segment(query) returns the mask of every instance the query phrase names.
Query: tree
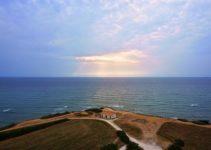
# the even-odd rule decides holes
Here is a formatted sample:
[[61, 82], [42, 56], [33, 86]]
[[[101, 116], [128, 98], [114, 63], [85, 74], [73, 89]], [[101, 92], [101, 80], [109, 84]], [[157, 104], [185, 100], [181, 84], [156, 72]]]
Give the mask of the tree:
[[124, 131], [117, 131], [117, 135], [122, 142], [126, 144], [129, 144], [130, 141], [128, 136], [127, 135]]

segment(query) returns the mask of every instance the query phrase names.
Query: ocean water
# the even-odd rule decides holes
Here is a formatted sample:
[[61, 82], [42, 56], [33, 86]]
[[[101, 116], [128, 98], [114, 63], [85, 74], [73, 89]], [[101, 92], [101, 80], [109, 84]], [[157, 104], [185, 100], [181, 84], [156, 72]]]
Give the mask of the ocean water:
[[81, 110], [93, 107], [109, 106], [117, 109], [121, 109], [139, 113], [155, 115], [166, 117], [196, 119], [206, 119], [211, 120], [211, 78], [0, 78], [0, 126], [15, 122], [19, 122], [25, 120], [39, 117], [47, 114], [66, 111], [72, 111]]

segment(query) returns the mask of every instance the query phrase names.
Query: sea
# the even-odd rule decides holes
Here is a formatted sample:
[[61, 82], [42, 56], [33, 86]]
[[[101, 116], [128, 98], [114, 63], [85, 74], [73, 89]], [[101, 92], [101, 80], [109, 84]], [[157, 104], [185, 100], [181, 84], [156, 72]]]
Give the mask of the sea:
[[172, 118], [181, 118], [198, 120], [199, 119], [211, 120], [211, 78], [198, 78], [192, 77], [178, 78], [174, 77], [170, 78], [165, 77], [159, 78], [151, 77], [129, 78], [124, 77], [122, 78], [74, 77], [68, 78], [0, 78], [0, 126], [40, 117], [44, 115], [68, 111], [77, 111], [97, 107], [111, 107], [117, 109], [124, 110], [144, 114]]

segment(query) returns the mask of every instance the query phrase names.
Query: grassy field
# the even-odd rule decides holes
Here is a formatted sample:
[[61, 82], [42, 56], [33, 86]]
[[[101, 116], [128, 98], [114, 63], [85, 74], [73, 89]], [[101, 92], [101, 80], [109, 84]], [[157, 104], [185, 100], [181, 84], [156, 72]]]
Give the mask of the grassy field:
[[138, 139], [141, 139], [143, 134], [141, 129], [136, 126], [126, 122], [119, 120], [115, 120], [115, 123], [119, 126], [126, 132], [130, 134], [132, 136]]
[[184, 141], [185, 145], [184, 150], [210, 150], [211, 148], [211, 128], [200, 126], [185, 124], [178, 123], [172, 122], [166, 122], [168, 123], [164, 123], [158, 131], [157, 133], [158, 135], [167, 139], [173, 142], [176, 139], [180, 139]]
[[69, 119], [67, 119], [63, 118], [65, 119], [61, 119], [48, 122], [40, 124], [36, 124], [31, 126], [28, 126], [20, 128], [13, 129], [9, 130], [1, 131], [0, 134], [0, 141], [1, 141], [12, 138], [27, 134], [28, 133], [29, 133], [40, 130], [46, 128], [47, 128], [54, 125], [64, 122], [69, 121]]
[[62, 123], [37, 131], [21, 136], [0, 142], [0, 149], [17, 150], [22, 149], [26, 150], [27, 149], [39, 149], [44, 150], [48, 149], [55, 150], [67, 149], [80, 150], [87, 149], [93, 150], [98, 149], [102, 146], [106, 144], [112, 143], [116, 138], [116, 133], [114, 129], [109, 125], [101, 121], [95, 120], [72, 120]]

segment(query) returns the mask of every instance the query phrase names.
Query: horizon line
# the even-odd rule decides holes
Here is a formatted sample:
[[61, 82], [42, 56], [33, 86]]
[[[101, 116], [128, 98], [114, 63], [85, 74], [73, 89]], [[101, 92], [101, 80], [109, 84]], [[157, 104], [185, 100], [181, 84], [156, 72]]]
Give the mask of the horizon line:
[[0, 76], [0, 78], [211, 78], [211, 76]]

